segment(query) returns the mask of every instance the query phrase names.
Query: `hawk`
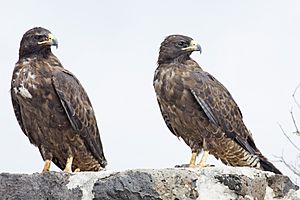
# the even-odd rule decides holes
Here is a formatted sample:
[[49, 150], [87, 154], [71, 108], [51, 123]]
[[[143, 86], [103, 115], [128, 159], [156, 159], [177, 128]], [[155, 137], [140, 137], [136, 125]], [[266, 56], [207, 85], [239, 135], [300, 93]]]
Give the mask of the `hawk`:
[[93, 108], [86, 92], [76, 77], [69, 71], [64, 69], [58, 58], [51, 51], [51, 46], [58, 46], [57, 40], [49, 30], [40, 27], [36, 27], [29, 30], [24, 34], [20, 43], [19, 54], [19, 59], [15, 66], [11, 82], [11, 99], [16, 117], [21, 128], [24, 133], [29, 139], [31, 143], [37, 146], [45, 163], [42, 172], [49, 171], [51, 162], [66, 172], [79, 171], [98, 171], [104, 169], [107, 163], [104, 155], [96, 120]]
[[[207, 166], [206, 161], [208, 155], [211, 154], [222, 161], [224, 164], [234, 166], [248, 166], [276, 173], [281, 174], [279, 170], [263, 156], [255, 144], [251, 134], [243, 122], [242, 114], [238, 106], [229, 92], [219, 81], [210, 74], [202, 69], [190, 56], [193, 51], [201, 51], [200, 45], [191, 38], [183, 35], [170, 35], [161, 43], [158, 60], [158, 66], [156, 70], [153, 83], [161, 112], [165, 122], [170, 131], [176, 136], [182, 138], [192, 151], [192, 156], [189, 165], [191, 167], [203, 167]], [[203, 149], [204, 151], [200, 162], [196, 164], [196, 157]]]

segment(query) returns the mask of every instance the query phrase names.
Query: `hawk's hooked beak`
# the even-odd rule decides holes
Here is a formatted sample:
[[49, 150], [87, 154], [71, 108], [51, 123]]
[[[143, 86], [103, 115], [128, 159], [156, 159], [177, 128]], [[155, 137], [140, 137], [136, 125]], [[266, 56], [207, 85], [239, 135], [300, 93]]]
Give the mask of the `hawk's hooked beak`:
[[189, 46], [185, 48], [182, 48], [182, 50], [187, 51], [199, 51], [201, 54], [202, 51], [201, 46], [194, 40], [191, 41]]
[[56, 46], [54, 47], [58, 48], [58, 40], [52, 35], [54, 34], [49, 33], [48, 36], [47, 40], [39, 42], [37, 43], [40, 44], [47, 44], [51, 46]]

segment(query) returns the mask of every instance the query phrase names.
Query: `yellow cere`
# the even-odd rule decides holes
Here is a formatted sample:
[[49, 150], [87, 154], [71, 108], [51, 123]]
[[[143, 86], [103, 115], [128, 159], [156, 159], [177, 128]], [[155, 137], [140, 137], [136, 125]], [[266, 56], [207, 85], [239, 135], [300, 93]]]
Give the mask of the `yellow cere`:
[[50, 41], [54, 39], [54, 38], [53, 34], [49, 33], [48, 36], [48, 41]]
[[193, 39], [190, 43], [190, 46], [196, 46], [197, 44], [198, 43], [194, 40]]
[[50, 42], [54, 39], [54, 35], [50, 33], [48, 35], [48, 39], [44, 41], [38, 42], [38, 44], [42, 44]]
[[185, 48], [182, 48], [182, 50], [188, 51], [192, 51], [196, 49], [195, 47], [197, 46], [197, 42], [194, 40], [191, 41], [189, 46]]

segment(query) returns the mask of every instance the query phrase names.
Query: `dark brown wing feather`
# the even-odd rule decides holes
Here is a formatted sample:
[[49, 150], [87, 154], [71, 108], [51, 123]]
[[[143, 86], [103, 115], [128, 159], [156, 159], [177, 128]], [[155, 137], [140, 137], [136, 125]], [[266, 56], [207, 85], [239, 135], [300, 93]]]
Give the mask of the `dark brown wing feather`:
[[102, 143], [101, 142], [96, 120], [92, 106], [88, 97], [85, 91], [75, 76], [67, 70], [58, 71], [53, 74], [52, 80], [54, 88], [61, 102], [71, 124], [74, 129], [79, 133], [85, 144], [92, 154], [98, 160], [102, 167], [106, 167], [106, 160], [103, 153]]
[[167, 125], [168, 128], [175, 136], [180, 137], [177, 133], [176, 135], [176, 132], [174, 128], [172, 126], [170, 122], [170, 120], [167, 114], [164, 110], [160, 102], [159, 103], [159, 99], [158, 102], [161, 113], [166, 125]]
[[192, 73], [192, 79], [195, 80], [195, 84], [191, 88], [191, 92], [194, 97], [201, 107], [210, 121], [221, 128], [227, 136], [227, 137], [231, 138], [244, 149], [253, 155], [258, 155], [262, 169], [276, 173], [281, 175], [281, 172], [270, 162], [263, 156], [256, 146], [252, 137], [245, 125], [244, 125], [241, 112], [238, 106], [227, 89], [218, 81], [214, 77], [208, 73], [201, 70]]
[[249, 133], [243, 122], [241, 111], [229, 92], [224, 86], [211, 75], [208, 73], [203, 71], [199, 71], [191, 74], [195, 83], [190, 89], [192, 94], [195, 98], [204, 111], [211, 122], [218, 126], [222, 128], [226, 135], [234, 140], [245, 149], [252, 154], [261, 154], [255, 145], [252, 137]]
[[23, 132], [27, 137], [28, 135], [27, 130], [25, 128], [23, 124], [23, 122], [20, 109], [19, 103], [17, 101], [15, 94], [12, 90], [12, 89], [10, 90], [11, 94], [11, 98], [14, 111], [15, 115], [20, 126]]

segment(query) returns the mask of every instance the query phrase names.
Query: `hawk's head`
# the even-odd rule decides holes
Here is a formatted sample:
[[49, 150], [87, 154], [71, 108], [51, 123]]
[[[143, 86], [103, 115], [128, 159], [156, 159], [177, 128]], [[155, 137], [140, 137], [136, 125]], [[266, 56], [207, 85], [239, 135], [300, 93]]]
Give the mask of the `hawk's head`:
[[56, 46], [57, 49], [58, 45], [58, 42], [56, 38], [52, 35], [50, 31], [41, 27], [36, 27], [27, 31], [23, 36], [20, 44], [19, 55], [21, 57], [35, 55], [41, 55], [45, 56], [49, 53], [51, 52], [51, 46]]
[[201, 46], [191, 38], [186, 36], [180, 35], [171, 35], [167, 37], [166, 37], [164, 41], [161, 43], [159, 55], [158, 64], [170, 63], [176, 61], [183, 61], [187, 59], [189, 59], [190, 54], [194, 51], [200, 51], [201, 54]]

